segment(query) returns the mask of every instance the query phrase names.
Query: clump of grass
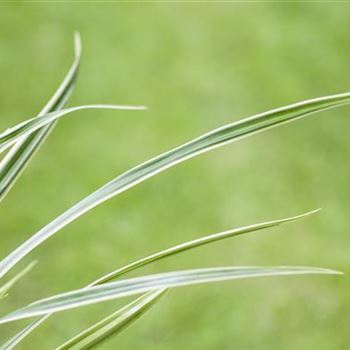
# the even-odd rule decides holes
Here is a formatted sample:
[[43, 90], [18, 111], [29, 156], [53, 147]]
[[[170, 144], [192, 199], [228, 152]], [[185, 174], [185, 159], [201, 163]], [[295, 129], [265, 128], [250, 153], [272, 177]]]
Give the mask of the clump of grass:
[[[103, 319], [59, 346], [56, 350], [77, 349], [91, 349], [113, 335], [118, 334], [158, 302], [168, 289], [172, 288], [197, 284], [245, 278], [290, 275], [313, 274], [339, 274], [338, 271], [323, 268], [296, 266], [246, 266], [240, 267], [230, 266], [169, 272], [132, 278], [120, 278], [128, 273], [173, 255], [221, 240], [273, 227], [303, 218], [316, 212], [312, 211], [298, 216], [255, 224], [205, 236], [191, 241], [182, 243], [127, 264], [97, 279], [85, 287], [36, 301], [0, 318], [0, 324], [28, 318], [37, 317], [35, 320], [1, 346], [0, 350], [12, 349], [54, 313], [99, 302], [141, 294], [138, 298]], [[350, 103], [350, 93], [344, 93], [309, 100], [265, 112], [216, 129], [145, 162], [123, 173], [98, 189], [67, 210], [30, 237], [0, 261], [0, 278], [4, 277], [10, 270], [34, 249], [61, 229], [96, 206], [163, 171], [203, 153], [235, 141], [327, 109], [338, 107]], [[81, 109], [104, 108], [119, 110], [143, 110], [144, 106], [102, 105], [88, 105], [66, 108], [64, 106], [73, 91], [78, 74], [81, 52], [80, 37], [75, 35], [75, 59], [67, 75], [54, 95], [38, 115], [8, 129], [0, 135], [0, 153], [10, 149], [0, 162], [0, 200], [3, 200], [37, 150], [42, 144], [59, 119]], [[31, 268], [31, 264], [0, 287], [0, 298], [4, 297], [19, 278], [23, 277]]]

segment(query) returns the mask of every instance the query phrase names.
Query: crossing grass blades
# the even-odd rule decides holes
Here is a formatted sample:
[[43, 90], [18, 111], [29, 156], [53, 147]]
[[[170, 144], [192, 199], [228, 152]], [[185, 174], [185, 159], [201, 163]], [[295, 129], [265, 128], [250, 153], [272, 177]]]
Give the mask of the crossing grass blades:
[[[0, 318], [0, 324], [26, 319], [31, 319], [29, 324], [0, 347], [1, 350], [13, 349], [25, 338], [53, 314], [87, 305], [131, 296], [135, 296], [134, 300], [64, 342], [55, 350], [82, 349], [90, 349], [96, 347], [111, 336], [115, 336], [138, 319], [164, 296], [169, 289], [198, 284], [257, 277], [315, 274], [340, 274], [340, 272], [326, 268], [295, 266], [230, 266], [174, 271], [131, 278], [126, 277], [128, 273], [176, 254], [240, 235], [254, 233], [304, 218], [316, 212], [316, 210], [296, 216], [264, 222], [208, 235], [165, 249], [122, 266], [78, 289], [32, 302]], [[342, 106], [350, 102], [350, 92], [307, 100], [246, 118], [221, 127], [196, 138], [147, 161], [119, 175], [65, 211], [18, 246], [0, 261], [0, 278], [3, 279], [18, 263], [38, 246], [70, 223], [98, 205], [161, 172], [203, 153], [253, 135], [328, 109]], [[36, 152], [61, 118], [74, 115], [75, 111], [86, 109], [110, 109], [119, 111], [144, 110], [144, 106], [104, 105], [87, 105], [64, 108], [75, 86], [78, 74], [81, 52], [81, 42], [78, 34], [75, 34], [75, 57], [72, 65], [56, 92], [38, 115], [12, 127], [0, 134], [0, 153], [6, 152], [0, 162], [0, 201], [4, 200], [14, 184]], [[35, 263], [33, 262], [11, 278], [4, 280], [0, 287], [0, 302], [10, 291], [18, 280], [28, 274]]]

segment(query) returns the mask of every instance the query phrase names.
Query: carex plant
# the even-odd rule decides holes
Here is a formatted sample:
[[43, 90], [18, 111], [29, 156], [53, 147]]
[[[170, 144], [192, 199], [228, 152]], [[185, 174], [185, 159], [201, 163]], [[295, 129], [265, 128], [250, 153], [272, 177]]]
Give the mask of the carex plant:
[[[146, 312], [171, 288], [211, 282], [265, 276], [313, 274], [340, 274], [340, 272], [325, 268], [297, 266], [230, 266], [174, 271], [130, 278], [125, 276], [130, 272], [173, 255], [221, 240], [270, 228], [303, 218], [317, 211], [316, 210], [296, 216], [264, 222], [203, 236], [191, 241], [181, 243], [124, 265], [82, 287], [30, 303], [0, 318], [0, 324], [28, 318], [33, 320], [24, 328], [0, 346], [1, 350], [12, 349], [52, 315], [68, 309], [79, 308], [85, 305], [136, 295], [135, 299], [66, 341], [55, 350], [90, 349], [99, 345], [109, 337], [117, 335]], [[350, 93], [343, 93], [308, 100], [269, 111], [240, 120], [211, 131], [149, 160], [119, 175], [66, 210], [59, 216], [35, 233], [31, 235], [0, 261], [0, 299], [4, 298], [19, 279], [23, 277], [34, 266], [35, 261], [23, 268], [13, 276], [5, 279], [10, 271], [38, 246], [70, 223], [98, 205], [161, 172], [200, 154], [252, 135], [299, 119], [324, 110], [341, 106], [350, 103]], [[65, 106], [74, 89], [78, 74], [81, 52], [80, 36], [75, 34], [75, 57], [73, 63], [64, 79], [53, 96], [38, 115], [12, 127], [0, 134], [0, 153], [5, 153], [0, 162], [0, 201], [4, 199], [33, 156], [62, 117], [73, 115], [76, 110], [87, 109], [144, 110], [144, 106], [106, 105], [85, 105], [66, 108]]]

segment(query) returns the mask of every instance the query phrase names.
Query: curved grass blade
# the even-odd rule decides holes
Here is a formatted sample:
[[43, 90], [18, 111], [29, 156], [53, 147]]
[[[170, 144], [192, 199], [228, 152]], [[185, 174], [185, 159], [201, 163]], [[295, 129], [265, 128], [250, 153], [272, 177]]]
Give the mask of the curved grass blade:
[[251, 117], [222, 127], [193, 140], [166, 153], [160, 155], [124, 173], [83, 199], [40, 230], [23, 243], [0, 262], [0, 278], [10, 270], [14, 265], [35, 248], [62, 228], [96, 206], [109, 199], [123, 192], [141, 182], [175, 165], [200, 154], [234, 141], [276, 126], [296, 120], [311, 114], [317, 112], [350, 103], [350, 93], [345, 93], [310, 100], [280, 108]]
[[133, 323], [147, 311], [163, 296], [167, 289], [160, 290], [149, 292], [130, 303], [121, 309], [115, 312], [82, 332], [57, 348], [55, 350], [85, 350], [93, 348], [109, 338], [118, 334]]
[[[17, 141], [15, 145], [12, 148], [0, 162], [0, 201], [4, 198], [24, 169], [51, 131], [56, 123], [57, 122], [52, 122], [33, 133]], [[79, 34], [75, 33], [75, 58], [73, 63], [67, 74], [57, 90], [39, 114], [39, 116], [61, 109], [68, 99], [73, 91], [79, 68], [81, 53], [81, 42]]]
[[25, 275], [35, 266], [37, 262], [35, 261], [33, 261], [26, 267], [22, 270], [6, 283], [2, 286], [0, 288], [0, 299], [4, 298], [6, 297], [8, 292], [17, 282], [19, 280]]
[[184, 252], [188, 250], [228, 238], [277, 226], [286, 223], [300, 219], [313, 214], [319, 211], [319, 209], [317, 210], [311, 211], [297, 216], [271, 221], [261, 223], [242, 227], [229, 230], [206, 236], [180, 244], [133, 262], [102, 277], [90, 284], [92, 286], [103, 284], [132, 271], [157, 261], [176, 254]]
[[[306, 216], [311, 215], [319, 211], [319, 209], [288, 218], [261, 223], [257, 224], [234, 229], [207, 236], [175, 246], [147, 257], [134, 262], [121, 268], [109, 273], [89, 284], [86, 288], [105, 283], [123, 275], [146, 265], [167, 257], [207, 244], [227, 238], [276, 226], [306, 217]], [[41, 317], [42, 322], [34, 321], [27, 332], [22, 331], [14, 336], [17, 345], [22, 339], [36, 328], [50, 316], [50, 314]], [[13, 347], [0, 347], [0, 350], [11, 350]]]
[[15, 126], [8, 129], [4, 132], [0, 134], [0, 153], [18, 141], [21, 137], [26, 136], [34, 132], [44, 126], [64, 116], [77, 111], [87, 109], [105, 109], [128, 110], [142, 110], [146, 108], [143, 106], [128, 106], [118, 105], [98, 104], [93, 105], [86, 105], [68, 108], [53, 112], [27, 120], [18, 124]]
[[197, 284], [237, 279], [267, 276], [314, 274], [340, 274], [340, 272], [328, 269], [312, 267], [299, 267], [291, 266], [289, 267], [225, 267], [178, 271], [140, 277], [112, 282], [89, 288], [80, 289], [54, 296], [34, 302], [23, 308], [15, 311], [0, 319], [0, 324], [50, 313], [55, 313], [61, 311], [101, 302], [143, 293], [156, 289], [170, 288]]

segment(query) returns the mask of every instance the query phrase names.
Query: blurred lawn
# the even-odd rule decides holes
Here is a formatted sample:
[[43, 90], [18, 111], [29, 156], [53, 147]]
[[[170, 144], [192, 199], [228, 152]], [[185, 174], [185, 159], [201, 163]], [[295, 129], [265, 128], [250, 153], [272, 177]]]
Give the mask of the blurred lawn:
[[[141, 104], [149, 106], [148, 112], [95, 111], [78, 113], [60, 123], [8, 197], [0, 206], [1, 257], [71, 205], [124, 170], [206, 131], [249, 115], [304, 99], [348, 90], [350, 79], [349, 60], [350, 56], [349, 33], [350, 4], [262, 4], [204, 4], [78, 3], [30, 4], [20, 3], [0, 3], [0, 125], [3, 129], [38, 112], [56, 88], [72, 61], [72, 39], [74, 30], [80, 30], [83, 42], [83, 58], [79, 82], [70, 104], [99, 103]], [[324, 210], [314, 217], [276, 229], [226, 241], [169, 259], [141, 271], [146, 273], [207, 266], [236, 265], [311, 265], [329, 267], [349, 272], [349, 250], [350, 170], [349, 107], [343, 107], [267, 132], [209, 153], [168, 171], [105, 203], [66, 228], [35, 251], [27, 260], [38, 259], [40, 263], [30, 275], [18, 285], [2, 307], [2, 314], [35, 299], [82, 286], [98, 276], [134, 259], [186, 240], [232, 227], [297, 214], [320, 206]], [[219, 349], [254, 350], [269, 349], [300, 350], [346, 349], [349, 345], [350, 273], [340, 277], [315, 276], [271, 278], [232, 282], [174, 290], [146, 316], [120, 336], [105, 344], [102, 349]], [[95, 320], [115, 310], [124, 300], [58, 314], [23, 343], [21, 349], [50, 349]], [[1, 327], [0, 338], [5, 339], [26, 323], [19, 323]]]

